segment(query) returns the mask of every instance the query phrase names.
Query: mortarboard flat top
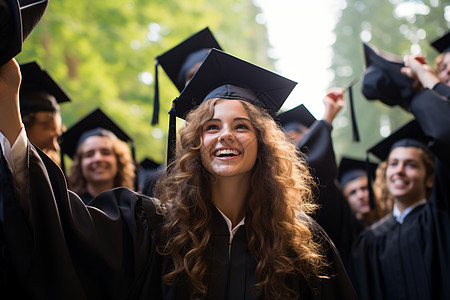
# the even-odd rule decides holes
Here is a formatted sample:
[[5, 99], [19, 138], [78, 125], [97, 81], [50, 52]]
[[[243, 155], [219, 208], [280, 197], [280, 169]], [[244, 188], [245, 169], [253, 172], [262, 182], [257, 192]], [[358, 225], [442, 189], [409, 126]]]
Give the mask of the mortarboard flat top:
[[438, 52], [442, 53], [446, 52], [450, 52], [450, 32], [449, 30], [446, 34], [430, 43]]
[[394, 132], [389, 136], [375, 145], [366, 151], [372, 153], [376, 156], [382, 161], [385, 161], [388, 157], [392, 149], [399, 147], [415, 147], [420, 148], [424, 150], [431, 155], [431, 154], [426, 145], [427, 145], [428, 140], [416, 120], [412, 120]]
[[400, 70], [404, 65], [403, 60], [399, 57], [387, 52], [381, 51], [368, 44], [364, 43], [364, 50], [366, 69], [364, 73], [362, 88], [363, 95], [369, 100], [379, 100], [390, 106], [398, 105], [408, 111], [409, 109], [410, 102], [413, 96], [412, 80], [407, 76], [402, 74]]
[[88, 137], [93, 136], [109, 136], [103, 133], [102, 130], [107, 130], [113, 133], [118, 138], [125, 142], [132, 141], [132, 140], [115, 122], [99, 109], [96, 109], [74, 125], [61, 136], [61, 151], [69, 155], [69, 157], [73, 158], [80, 143]]
[[203, 63], [179, 97], [176, 104], [176, 115], [181, 118], [185, 118], [188, 112], [200, 104], [205, 100], [212, 98], [240, 99], [252, 102], [264, 108], [270, 113], [275, 116], [278, 111], [297, 83], [279, 75], [219, 50], [213, 48]]
[[1, 66], [21, 52], [23, 43], [28, 36], [38, 23], [44, 13], [48, 3], [48, 0], [33, 0], [29, 1], [5, 0], [0, 0], [0, 64]]
[[191, 68], [188, 65], [194, 66], [197, 62], [202, 62], [208, 53], [200, 53], [189, 62], [185, 62], [189, 55], [201, 50], [214, 48], [222, 50], [222, 49], [207, 26], [202, 30], [191, 36], [173, 48], [161, 55], [157, 57], [159, 63], [180, 92], [185, 88], [185, 76], [180, 76], [180, 72], [184, 74]]
[[46, 70], [42, 69], [35, 61], [23, 64], [20, 65], [22, 80], [20, 88], [20, 96], [21, 112], [23, 116], [35, 111], [57, 111], [59, 108], [55, 101], [56, 100], [57, 103], [70, 102], [71, 100], [67, 94], [49, 74]]
[[376, 169], [378, 165], [374, 163], [369, 163], [365, 161], [352, 158], [348, 157], [343, 157], [339, 165], [338, 174], [338, 180], [340, 184], [341, 188], [343, 188], [349, 182], [355, 179], [363, 176], [367, 177], [368, 173], [367, 172], [367, 165], [369, 168], [369, 174], [373, 179], [375, 176]]
[[138, 164], [144, 169], [157, 169], [157, 168], [162, 165], [158, 163], [151, 159], [147, 158], [145, 158]]
[[300, 105], [292, 109], [282, 113], [278, 114], [276, 118], [283, 127], [291, 123], [299, 123], [309, 128], [316, 120], [316, 119], [310, 112], [303, 104]]

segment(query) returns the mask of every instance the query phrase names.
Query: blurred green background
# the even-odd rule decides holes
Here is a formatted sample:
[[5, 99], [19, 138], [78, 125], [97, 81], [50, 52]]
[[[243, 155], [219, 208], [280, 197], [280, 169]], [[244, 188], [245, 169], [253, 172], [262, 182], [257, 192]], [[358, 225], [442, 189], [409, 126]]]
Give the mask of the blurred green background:
[[[271, 46], [268, 41], [266, 25], [260, 19], [261, 9], [252, 0], [197, 0], [185, 1], [173, 0], [135, 1], [117, 0], [104, 1], [80, 0], [51, 0], [42, 20], [26, 41], [22, 53], [15, 57], [19, 63], [37, 61], [71, 95], [72, 103], [61, 104], [63, 122], [68, 129], [78, 120], [98, 107], [116, 121], [135, 141], [137, 162], [148, 157], [160, 163], [165, 163], [167, 140], [168, 111], [178, 92], [161, 68], [159, 72], [160, 99], [161, 103], [160, 120], [158, 126], [150, 126], [153, 107], [155, 57], [163, 53], [196, 32], [208, 26], [225, 51], [261, 66], [275, 71], [275, 61], [269, 57]], [[334, 77], [328, 86], [342, 86], [363, 74], [364, 64], [361, 41], [368, 41], [383, 50], [402, 55], [419, 50], [431, 63], [437, 54], [428, 44], [430, 38], [440, 36], [449, 29], [450, 5], [437, 0], [425, 1], [381, 1], [375, 0], [359, 1], [349, 0], [343, 2], [334, 31], [336, 39], [332, 47], [333, 55], [331, 67]], [[334, 124], [333, 139], [337, 156], [363, 157], [366, 149], [388, 133], [413, 117], [399, 108], [388, 107], [379, 102], [368, 101], [360, 94], [360, 80], [354, 87], [355, 106], [361, 139], [360, 143], [351, 142], [351, 128], [349, 120], [348, 105], [339, 115]], [[398, 15], [398, 6], [411, 4], [421, 8], [406, 17]], [[314, 43], [305, 42], [305, 47], [314, 47]]]

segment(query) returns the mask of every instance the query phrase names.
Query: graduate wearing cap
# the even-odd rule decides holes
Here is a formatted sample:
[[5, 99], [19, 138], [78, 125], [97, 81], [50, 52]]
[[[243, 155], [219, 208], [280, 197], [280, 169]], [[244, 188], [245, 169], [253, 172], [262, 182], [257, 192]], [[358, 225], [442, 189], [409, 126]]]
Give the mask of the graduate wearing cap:
[[280, 113], [276, 117], [288, 137], [293, 143], [297, 144], [300, 140], [305, 132], [309, 129], [316, 120], [316, 119], [303, 104], [287, 111]]
[[[121, 187], [100, 194], [87, 206], [64, 186], [64, 177], [59, 168], [40, 151], [27, 142], [25, 131], [21, 129], [19, 111], [14, 93], [4, 93], [15, 89], [15, 85], [0, 86], [0, 140], [6, 164], [0, 165], [0, 176], [10, 176], [16, 181], [25, 183], [23, 190], [16, 193], [17, 200], [0, 203], [3, 208], [3, 221], [7, 245], [11, 252], [23, 288], [26, 293], [44, 298], [74, 299], [189, 299], [193, 298], [218, 299], [357, 299], [335, 248], [321, 228], [307, 215], [313, 208], [308, 168], [272, 118], [296, 84], [276, 74], [217, 50], [212, 50], [176, 103], [176, 113], [186, 118], [185, 126], [180, 130], [176, 157], [158, 184], [160, 200], [143, 196]], [[6, 121], [2, 119], [7, 115], [19, 116]], [[18, 73], [9, 70], [8, 78]]]
[[179, 92], [181, 92], [197, 70], [212, 48], [223, 50], [208, 27], [207, 27], [192, 35], [179, 44], [162, 54], [156, 57], [155, 72], [155, 79], [154, 111], [153, 114], [152, 125], [157, 124], [159, 119], [159, 96], [158, 73], [158, 65], [160, 65], [177, 88]]
[[22, 119], [29, 139], [34, 145], [43, 151], [59, 164], [60, 162], [58, 153], [59, 149], [58, 139], [62, 132], [62, 123], [60, 111], [60, 104], [71, 101], [68, 95], [49, 74], [46, 70], [42, 69], [38, 63], [34, 62], [25, 63], [20, 65], [22, 77], [19, 96]]
[[369, 176], [374, 179], [377, 164], [371, 163], [367, 166], [366, 162], [361, 160], [348, 157], [343, 157], [339, 163], [338, 176], [339, 185], [344, 197], [348, 202], [352, 211], [356, 218], [362, 222], [365, 227], [370, 225], [385, 215], [387, 211], [391, 211], [388, 207], [382, 206], [375, 200], [375, 207], [372, 209], [369, 202], [369, 184], [373, 183], [369, 180]]
[[[316, 120], [305, 108], [300, 106], [292, 110], [278, 115], [277, 118], [288, 136], [292, 140], [299, 150], [305, 154], [305, 159], [311, 169], [312, 174], [318, 185], [317, 202], [321, 208], [316, 212], [315, 217], [320, 226], [322, 226], [334, 243], [340, 254], [344, 263], [347, 264], [350, 257], [351, 245], [353, 241], [363, 229], [362, 225], [353, 215], [349, 206], [336, 183], [338, 173], [337, 170], [336, 159], [331, 136], [333, 121], [344, 105], [344, 88], [330, 88], [323, 100], [325, 107], [325, 111], [321, 120]], [[304, 129], [307, 125], [307, 130], [301, 134], [289, 132], [293, 129], [298, 131], [299, 125], [301, 121]], [[296, 136], [296, 140], [291, 138]]]
[[[287, 192], [291, 187], [295, 190], [308, 181], [307, 167], [293, 144], [288, 142], [272, 118], [296, 84], [280, 76], [220, 51], [213, 49], [176, 101], [174, 114], [186, 119], [185, 126], [181, 128], [173, 162], [157, 186], [156, 195], [164, 202], [172, 203], [180, 194], [183, 207], [194, 201], [206, 204], [207, 218], [211, 218], [213, 247], [208, 250], [211, 254], [207, 269], [215, 275], [196, 288], [207, 288], [209, 298], [225, 298], [214, 291], [221, 291], [230, 298], [256, 298], [251, 288], [262, 279], [255, 270], [256, 265], [260, 266], [263, 277], [272, 279], [255, 292], [261, 297], [270, 299], [298, 297], [308, 299], [316, 293], [303, 285], [307, 282], [314, 286], [319, 283], [315, 275], [304, 277], [304, 273], [296, 267], [297, 263], [282, 251], [279, 258], [288, 260], [293, 269], [291, 275], [285, 274], [287, 282], [278, 282], [271, 266], [281, 264], [279, 271], [283, 274], [287, 266], [274, 257], [266, 264], [261, 261], [279, 246], [286, 250], [297, 252], [287, 240], [295, 240], [295, 236], [283, 235], [305, 221], [308, 228], [321, 228], [311, 218], [304, 219], [304, 212], [297, 211], [301, 219], [284, 216], [287, 203], [294, 203], [298, 200], [276, 196]], [[322, 296], [335, 292], [335, 297], [352, 298], [351, 288], [345, 284], [345, 276], [338, 274], [336, 278], [338, 282], [323, 280]], [[194, 213], [180, 211], [170, 217], [168, 224], [174, 234], [181, 239], [186, 233], [179, 230], [177, 224], [180, 219], [193, 220], [194, 225], [204, 218]], [[267, 241], [265, 248], [253, 249], [251, 241], [259, 236], [277, 236], [278, 242]], [[283, 184], [275, 178], [286, 180], [290, 178], [292, 186], [282, 193]], [[170, 251], [180, 251], [180, 246], [171, 244], [168, 239], [163, 242]], [[279, 221], [291, 224], [279, 232], [269, 223], [274, 223], [283, 226]], [[182, 183], [170, 179], [199, 173], [203, 175], [188, 177]], [[336, 260], [334, 249], [326, 254], [327, 259]], [[168, 274], [168, 278], [174, 278], [181, 269], [176, 267], [174, 271]], [[171, 193], [175, 186], [182, 186], [180, 191]], [[308, 207], [307, 198], [303, 198], [304, 209]], [[173, 265], [183, 266], [178, 258]], [[174, 293], [176, 289], [171, 288], [167, 293]], [[312, 230], [313, 236], [321, 232]], [[244, 272], [240, 266], [247, 266]], [[207, 194], [201, 196], [206, 188]], [[318, 274], [311, 268], [312, 274]], [[258, 215], [260, 210], [264, 217]], [[262, 241], [255, 242], [261, 245]]]
[[434, 69], [436, 72], [438, 77], [443, 84], [450, 86], [450, 30], [447, 33], [431, 42], [430, 44], [440, 53], [436, 58], [434, 62]]
[[[13, 58], [21, 52], [23, 43], [38, 23], [42, 16], [47, 6], [48, 0], [28, 1], [6, 0], [0, 0], [0, 66], [5, 72], [17, 70], [17, 64]], [[23, 298], [23, 294], [5, 244], [5, 238], [3, 234], [3, 225], [0, 221], [0, 230], [2, 233], [0, 236], [0, 246], [2, 250], [0, 257], [0, 272], [2, 275], [0, 282], [0, 289], [1, 297], [6, 299]], [[13, 191], [13, 185], [10, 179], [4, 176], [0, 176], [0, 201], [16, 201]], [[8, 77], [2, 74], [0, 77], [0, 88], [4, 92], [8, 90], [6, 86], [13, 86], [20, 83], [20, 78], [16, 76]], [[0, 120], [0, 123], [9, 121], [9, 117], [18, 117], [16, 116], [3, 116], [3, 120]], [[0, 164], [6, 163], [2, 157]]]
[[85, 204], [89, 204], [94, 197], [104, 191], [117, 187], [126, 187], [134, 190], [135, 170], [134, 161], [130, 149], [126, 143], [132, 140], [117, 124], [99, 109], [96, 109], [66, 131], [61, 137], [61, 148], [62, 152], [67, 154], [73, 161], [69, 176], [69, 187], [80, 196]]
[[[381, 180], [385, 182], [387, 192], [392, 198], [395, 205], [393, 213], [373, 225], [361, 235], [355, 243], [353, 251], [352, 266], [349, 270], [356, 290], [360, 299], [450, 299], [450, 288], [447, 280], [450, 273], [450, 192], [450, 159], [448, 154], [450, 150], [450, 108], [448, 100], [426, 87], [414, 95], [409, 105], [410, 110], [416, 119], [368, 150], [384, 162], [384, 172]], [[402, 71], [416, 81], [420, 75], [425, 77], [431, 74], [423, 70], [424, 64], [414, 57], [407, 57], [405, 61], [406, 69]]]
[[[152, 120], [152, 125], [156, 125], [159, 121], [159, 97], [158, 64], [162, 67], [177, 89], [181, 93], [184, 88], [195, 73], [212, 48], [223, 50], [208, 27], [207, 27], [192, 35], [179, 44], [162, 54], [156, 57], [155, 70], [155, 79], [154, 108]], [[142, 193], [149, 196], [153, 196], [152, 188], [161, 174], [159, 171], [149, 175], [149, 178], [145, 179], [145, 185], [142, 190]]]

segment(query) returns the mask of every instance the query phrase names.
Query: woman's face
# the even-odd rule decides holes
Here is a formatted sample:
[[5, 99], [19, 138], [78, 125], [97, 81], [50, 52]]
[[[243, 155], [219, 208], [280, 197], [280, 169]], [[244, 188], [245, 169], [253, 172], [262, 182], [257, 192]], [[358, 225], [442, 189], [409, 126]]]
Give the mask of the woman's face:
[[386, 171], [386, 183], [389, 193], [394, 197], [395, 201], [399, 201], [408, 205], [412, 204], [422, 199], [426, 198], [426, 192], [427, 188], [431, 188], [433, 183], [431, 175], [427, 179], [426, 169], [422, 157], [422, 153], [418, 148], [412, 147], [396, 147], [391, 152], [389, 156]]
[[201, 160], [204, 167], [215, 177], [248, 176], [256, 161], [258, 150], [258, 143], [255, 129], [251, 123], [246, 108], [237, 100], [219, 100], [214, 107], [214, 115], [202, 128], [202, 135]]
[[98, 183], [105, 184], [113, 184], [116, 175], [118, 171], [118, 165], [116, 156], [114, 152], [113, 141], [110, 137], [96, 136], [90, 136], [81, 145], [82, 160], [81, 163], [82, 174], [88, 183], [94, 184]]
[[438, 69], [438, 76], [440, 80], [440, 81], [449, 86], [450, 86], [450, 52], [446, 52], [443, 57], [443, 59], [441, 63], [439, 64]]

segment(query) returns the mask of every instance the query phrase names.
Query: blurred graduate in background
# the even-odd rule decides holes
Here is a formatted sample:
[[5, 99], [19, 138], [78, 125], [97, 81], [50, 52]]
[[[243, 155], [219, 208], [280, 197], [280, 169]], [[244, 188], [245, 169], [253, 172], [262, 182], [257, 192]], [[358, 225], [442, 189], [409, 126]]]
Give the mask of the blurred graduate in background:
[[68, 178], [69, 180], [69, 188], [78, 194], [85, 204], [89, 204], [95, 196], [104, 191], [117, 187], [126, 187], [133, 190], [135, 189], [135, 165], [131, 150], [127, 143], [133, 141], [115, 122], [99, 109], [97, 109], [92, 112], [83, 118], [64, 133], [61, 137], [61, 151], [66, 154], [73, 160]]

